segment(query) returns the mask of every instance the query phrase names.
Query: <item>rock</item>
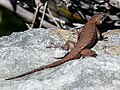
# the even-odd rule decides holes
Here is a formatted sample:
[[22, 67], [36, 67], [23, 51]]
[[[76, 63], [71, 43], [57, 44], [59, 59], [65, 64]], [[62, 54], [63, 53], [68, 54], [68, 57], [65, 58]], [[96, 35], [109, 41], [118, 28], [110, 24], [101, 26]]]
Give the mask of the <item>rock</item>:
[[50, 29], [52, 30], [44, 29], [34, 29], [34, 30], [16, 33], [14, 33], [9, 36], [4, 36], [0, 38], [0, 86], [0, 90], [119, 90], [120, 88], [120, 30], [110, 30], [103, 35], [108, 37], [107, 41], [99, 41], [96, 46], [91, 49], [95, 50], [98, 55], [97, 57], [87, 57], [74, 60], [66, 63], [54, 68], [41, 71], [25, 76], [21, 78], [7, 81], [4, 79], [6, 78], [18, 75], [43, 65], [57, 61], [57, 59], [54, 59], [54, 53], [56, 49], [57, 48], [46, 48], [47, 46], [52, 45], [52, 43], [56, 44], [59, 43], [63, 45], [67, 39], [75, 41], [77, 34], [72, 31], [62, 30], [58, 30]]
[[113, 6], [117, 8], [120, 8], [120, 0], [110, 0], [109, 3]]

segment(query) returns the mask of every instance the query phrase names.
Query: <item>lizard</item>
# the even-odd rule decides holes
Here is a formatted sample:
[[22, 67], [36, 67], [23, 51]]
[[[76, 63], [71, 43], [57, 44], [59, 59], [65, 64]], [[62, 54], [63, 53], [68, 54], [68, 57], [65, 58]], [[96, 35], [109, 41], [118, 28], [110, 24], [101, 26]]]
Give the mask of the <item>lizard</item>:
[[93, 52], [91, 49], [97, 42], [97, 41], [102, 39], [102, 36], [100, 32], [97, 27], [97, 26], [101, 24], [104, 19], [105, 19], [106, 15], [105, 13], [99, 13], [101, 14], [97, 14], [92, 17], [91, 18], [82, 28], [81, 32], [78, 35], [78, 37], [76, 43], [75, 43], [71, 41], [66, 42], [66, 43], [63, 48], [67, 50], [68, 48], [72, 47], [70, 51], [66, 56], [61, 59], [50, 64], [39, 67], [38, 68], [27, 72], [17, 76], [8, 78], [4, 80], [9, 80], [22, 77], [33, 73], [39, 71], [50, 68], [56, 67], [60, 65], [65, 63], [66, 62], [77, 59], [83, 56], [83, 57], [86, 56], [95, 56], [97, 55], [94, 50]]

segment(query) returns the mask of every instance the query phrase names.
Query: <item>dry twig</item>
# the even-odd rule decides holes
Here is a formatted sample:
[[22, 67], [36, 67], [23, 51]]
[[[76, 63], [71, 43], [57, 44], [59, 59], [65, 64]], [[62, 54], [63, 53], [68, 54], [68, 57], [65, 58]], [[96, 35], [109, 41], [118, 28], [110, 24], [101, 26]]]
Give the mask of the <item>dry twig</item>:
[[60, 26], [52, 14], [49, 8], [47, 8], [49, 14], [53, 20], [57, 27], [61, 27]]
[[41, 28], [44, 18], [46, 9], [48, 2], [49, 1], [46, 1], [44, 7], [43, 14], [40, 22], [40, 26], [39, 27]]
[[36, 19], [39, 8], [41, 5], [41, 1], [39, 0], [39, 2], [36, 9], [33, 19], [30, 29], [31, 31], [33, 27]]

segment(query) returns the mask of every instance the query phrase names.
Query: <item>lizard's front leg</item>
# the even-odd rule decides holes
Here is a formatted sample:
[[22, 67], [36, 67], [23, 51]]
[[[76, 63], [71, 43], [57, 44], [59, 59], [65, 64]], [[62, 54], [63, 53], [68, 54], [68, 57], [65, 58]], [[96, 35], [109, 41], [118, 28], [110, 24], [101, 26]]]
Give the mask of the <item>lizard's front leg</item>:
[[96, 26], [97, 39], [99, 40], [103, 40], [103, 37], [101, 33]]
[[107, 38], [109, 37], [105, 37], [101, 35], [103, 34], [100, 32], [101, 31], [96, 28], [97, 36], [98, 41], [99, 40], [103, 40], [107, 41]]

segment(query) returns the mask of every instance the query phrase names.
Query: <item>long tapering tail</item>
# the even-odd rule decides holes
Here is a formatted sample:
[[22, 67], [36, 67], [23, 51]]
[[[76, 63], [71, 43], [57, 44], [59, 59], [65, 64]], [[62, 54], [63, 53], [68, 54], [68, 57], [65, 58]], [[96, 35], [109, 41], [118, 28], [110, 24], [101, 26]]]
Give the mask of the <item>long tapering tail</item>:
[[46, 69], [55, 67], [60, 65], [68, 61], [71, 61], [67, 59], [62, 59], [60, 60], [55, 62], [51, 64], [46, 65], [38, 68], [30, 71], [17, 76], [5, 79], [5, 80], [9, 80], [22, 77], [33, 73], [39, 71]]

